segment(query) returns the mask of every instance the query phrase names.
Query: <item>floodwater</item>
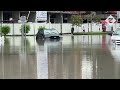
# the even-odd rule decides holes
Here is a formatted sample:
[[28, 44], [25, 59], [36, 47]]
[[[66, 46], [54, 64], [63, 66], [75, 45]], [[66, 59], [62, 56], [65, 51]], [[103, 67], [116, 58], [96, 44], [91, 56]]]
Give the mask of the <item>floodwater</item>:
[[63, 38], [59, 40], [46, 40], [36, 41], [35, 37], [33, 36], [27, 36], [26, 39], [19, 36], [10, 37], [6, 37], [5, 41], [0, 46], [0, 79], [120, 79], [120, 46], [116, 46], [110, 42], [110, 36], [106, 35], [89, 35], [91, 36], [85, 35], [74, 35], [76, 36], [68, 35], [62, 35]]

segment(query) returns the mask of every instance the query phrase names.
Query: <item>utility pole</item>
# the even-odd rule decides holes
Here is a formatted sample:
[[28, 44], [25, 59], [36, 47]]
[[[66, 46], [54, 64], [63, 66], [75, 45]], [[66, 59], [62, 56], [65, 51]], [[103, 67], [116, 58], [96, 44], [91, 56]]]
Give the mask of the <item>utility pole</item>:
[[13, 37], [14, 35], [14, 19], [13, 18], [9, 18], [9, 20], [13, 25]]
[[[2, 29], [3, 17], [3, 11], [1, 11], [1, 28], [0, 29]], [[2, 30], [0, 33], [1, 33], [1, 38], [2, 36]]]
[[92, 20], [95, 15], [95, 12], [91, 11], [91, 33], [92, 31]]
[[60, 27], [61, 29], [61, 33], [60, 33], [62, 36], [62, 30], [63, 18], [63, 11], [60, 11], [61, 21]]
[[91, 16], [90, 14], [91, 20], [91, 33], [92, 31], [92, 10], [91, 12]]

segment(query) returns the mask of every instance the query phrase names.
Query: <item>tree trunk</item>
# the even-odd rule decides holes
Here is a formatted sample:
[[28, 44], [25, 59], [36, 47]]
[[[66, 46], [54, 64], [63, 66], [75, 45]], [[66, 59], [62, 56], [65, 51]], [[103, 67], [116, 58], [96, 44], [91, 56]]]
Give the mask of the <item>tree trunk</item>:
[[88, 23], [88, 33], [89, 31], [89, 21]]

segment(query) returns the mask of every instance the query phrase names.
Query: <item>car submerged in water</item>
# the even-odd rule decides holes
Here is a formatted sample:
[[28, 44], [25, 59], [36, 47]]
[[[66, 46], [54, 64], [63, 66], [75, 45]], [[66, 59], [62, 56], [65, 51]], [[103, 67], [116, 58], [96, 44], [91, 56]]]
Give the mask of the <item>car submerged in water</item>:
[[120, 44], [120, 27], [116, 29], [112, 34], [111, 38], [112, 42], [116, 44]]
[[46, 29], [42, 30], [39, 30], [37, 34], [36, 35], [36, 39], [43, 39], [47, 38], [54, 39], [60, 39], [60, 35], [58, 31], [55, 29]]

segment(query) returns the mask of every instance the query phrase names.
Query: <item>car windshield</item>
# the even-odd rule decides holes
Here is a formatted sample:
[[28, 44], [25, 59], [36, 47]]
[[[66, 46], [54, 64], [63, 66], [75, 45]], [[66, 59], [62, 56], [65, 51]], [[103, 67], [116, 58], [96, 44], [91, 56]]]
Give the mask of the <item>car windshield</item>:
[[49, 31], [56, 32], [58, 33], [59, 32], [55, 29], [45, 29], [45, 31]]
[[114, 31], [113, 35], [120, 35], [120, 28], [118, 28]]

